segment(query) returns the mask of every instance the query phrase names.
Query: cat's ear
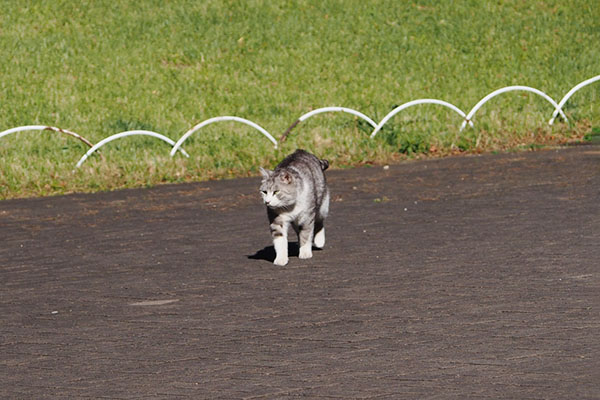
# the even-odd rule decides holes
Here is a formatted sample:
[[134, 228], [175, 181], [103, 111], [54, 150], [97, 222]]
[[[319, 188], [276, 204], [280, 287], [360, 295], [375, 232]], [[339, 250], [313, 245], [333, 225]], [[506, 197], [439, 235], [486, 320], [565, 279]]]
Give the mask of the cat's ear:
[[285, 172], [281, 175], [281, 179], [283, 183], [287, 184], [291, 184], [292, 182], [292, 176], [289, 172]]
[[274, 171], [266, 170], [260, 166], [259, 169], [263, 177], [266, 179], [270, 177]]

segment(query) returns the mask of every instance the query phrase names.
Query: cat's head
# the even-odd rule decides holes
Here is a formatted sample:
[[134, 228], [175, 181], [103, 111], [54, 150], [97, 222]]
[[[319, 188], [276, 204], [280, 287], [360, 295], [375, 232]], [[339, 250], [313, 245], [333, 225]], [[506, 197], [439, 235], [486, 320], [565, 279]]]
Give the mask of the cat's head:
[[293, 176], [287, 171], [283, 170], [277, 171], [266, 170], [261, 167], [260, 169], [263, 179], [261, 183], [260, 190], [264, 203], [270, 208], [274, 209], [287, 208], [294, 205], [296, 198], [296, 187]]

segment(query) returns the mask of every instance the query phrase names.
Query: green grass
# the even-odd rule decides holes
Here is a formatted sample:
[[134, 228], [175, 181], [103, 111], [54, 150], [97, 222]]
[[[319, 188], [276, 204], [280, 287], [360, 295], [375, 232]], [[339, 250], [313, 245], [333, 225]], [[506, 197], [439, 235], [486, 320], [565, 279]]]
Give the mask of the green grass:
[[[422, 97], [447, 100], [467, 112], [487, 93], [507, 85], [526, 85], [540, 89], [558, 101], [573, 85], [600, 73], [600, 10], [595, 0], [555, 1], [337, 1], [99, 1], [37, 1], [1, 1], [0, 26], [0, 89], [1, 97], [0, 130], [23, 125], [53, 125], [76, 132], [95, 143], [114, 133], [134, 129], [154, 130], [176, 140], [198, 122], [219, 115], [233, 115], [253, 120], [278, 138], [294, 120], [314, 108], [343, 105], [361, 111], [377, 121], [399, 104]], [[87, 149], [77, 140], [56, 132], [25, 132], [0, 138], [0, 199], [109, 189], [257, 174], [258, 166], [271, 166], [299, 146], [331, 160], [333, 167], [397, 161], [407, 157], [534, 148], [582, 139], [600, 124], [600, 82], [576, 92], [565, 108], [570, 124], [558, 120], [552, 128], [547, 125], [553, 109], [542, 97], [522, 92], [507, 93], [491, 100], [475, 116], [475, 128], [459, 132], [460, 117], [446, 108], [432, 105], [415, 106], [397, 114], [374, 140], [367, 139], [371, 129], [350, 114], [320, 114], [298, 125], [278, 151], [254, 129], [234, 122], [215, 123], [194, 134], [184, 145], [192, 158], [169, 157], [169, 146], [157, 140], [138, 136], [110, 142], [75, 172], [74, 165]]]

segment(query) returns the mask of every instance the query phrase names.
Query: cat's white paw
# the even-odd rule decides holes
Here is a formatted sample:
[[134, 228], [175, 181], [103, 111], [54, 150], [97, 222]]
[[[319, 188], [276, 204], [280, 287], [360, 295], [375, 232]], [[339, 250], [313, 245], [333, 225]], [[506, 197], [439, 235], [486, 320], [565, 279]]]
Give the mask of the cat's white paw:
[[323, 248], [325, 244], [325, 232], [323, 228], [322, 230], [321, 230], [315, 234], [314, 241], [314, 243], [315, 247], [319, 248]]
[[302, 259], [307, 259], [312, 257], [312, 250], [311, 246], [304, 246], [306, 247], [301, 247], [299, 250], [299, 258]]
[[274, 261], [274, 265], [283, 266], [285, 266], [288, 262], [288, 257], [276, 257], [276, 258]]

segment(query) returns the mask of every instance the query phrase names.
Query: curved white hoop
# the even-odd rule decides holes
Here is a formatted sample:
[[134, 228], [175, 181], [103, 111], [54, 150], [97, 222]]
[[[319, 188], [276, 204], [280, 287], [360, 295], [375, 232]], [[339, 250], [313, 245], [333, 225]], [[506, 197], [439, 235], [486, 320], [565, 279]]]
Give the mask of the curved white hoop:
[[460, 109], [454, 105], [450, 103], [441, 100], [435, 99], [418, 99], [403, 104], [395, 108], [384, 117], [379, 124], [376, 125], [374, 130], [370, 136], [372, 140], [378, 132], [394, 115], [403, 110], [412, 106], [420, 104], [436, 104], [444, 106], [453, 110], [459, 114], [464, 120], [465, 125], [468, 121], [472, 126], [472, 122], [467, 118], [465, 113]]
[[374, 129], [377, 125], [373, 120], [364, 114], [356, 110], [344, 107], [339, 107], [325, 107], [313, 110], [305, 114], [297, 119], [302, 122], [311, 117], [318, 114], [328, 112], [342, 112], [354, 115], [368, 122]]
[[[498, 95], [506, 92], [515, 91], [526, 91], [531, 92], [537, 94], [541, 96], [545, 99], [552, 104], [556, 112], [560, 112], [562, 117], [565, 121], [569, 121], [566, 116], [560, 107], [553, 99], [543, 92], [537, 89], [531, 87], [525, 86], [509, 86], [494, 91], [483, 98], [476, 104], [466, 117], [466, 120], [470, 121], [479, 108], [489, 100], [494, 97]], [[466, 121], [464, 121], [459, 129], [462, 131], [466, 125]]]
[[195, 132], [205, 126], [215, 122], [222, 121], [234, 121], [246, 124], [258, 130], [274, 144], [274, 148], [277, 148], [277, 142], [272, 135], [268, 133], [265, 129], [253, 122], [249, 120], [243, 118], [232, 116], [220, 116], [208, 119], [196, 125], [185, 133], [176, 143], [171, 151], [170, 155], [173, 156], [175, 153], [186, 139]]
[[40, 125], [31, 125], [27, 126], [22, 126], [13, 128], [0, 132], [0, 138], [7, 135], [14, 133], [25, 131], [41, 131], [48, 130], [50, 131], [64, 133], [74, 137], [80, 140], [90, 147], [93, 147], [93, 144], [83, 137], [73, 132], [59, 128], [50, 126]]
[[[577, 91], [583, 87], [600, 80], [600, 75], [594, 77], [581, 82], [572, 88], [561, 100], [558, 104], [558, 106], [562, 111], [562, 108], [569, 98]], [[549, 125], [552, 125], [555, 119], [558, 114], [558, 109], [555, 109], [552, 115], [552, 117], [549, 121]]]
[[[110, 136], [102, 140], [95, 145], [83, 155], [79, 161], [77, 162], [76, 167], [79, 168], [84, 161], [99, 148], [108, 143], [112, 141], [123, 137], [136, 135], [140, 135], [151, 136], [162, 140], [168, 143], [172, 146], [176, 143], [171, 139], [161, 134], [155, 132], [143, 130], [134, 130], [132, 131], [122, 132]], [[190, 157], [184, 149], [179, 150], [187, 157]]]
[[333, 106], [335, 107], [325, 107], [313, 110], [309, 112], [304, 114], [296, 120], [293, 124], [289, 126], [280, 139], [280, 141], [284, 141], [293, 128], [295, 128], [297, 124], [315, 115], [327, 112], [342, 112], [354, 115], [364, 120], [368, 123], [374, 128], [378, 125], [370, 118], [364, 114], [356, 110], [344, 107]]

